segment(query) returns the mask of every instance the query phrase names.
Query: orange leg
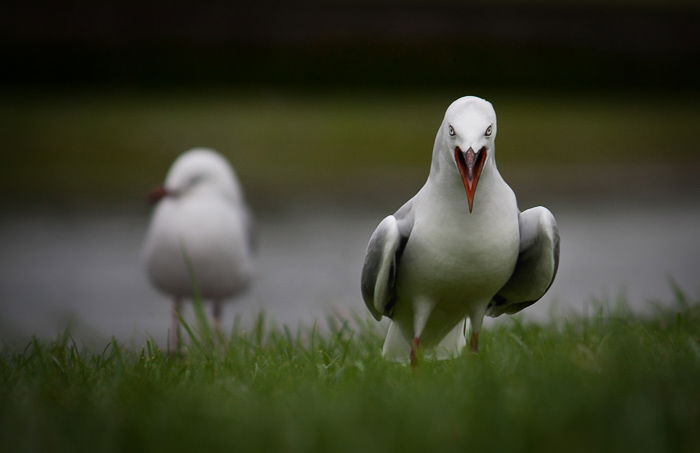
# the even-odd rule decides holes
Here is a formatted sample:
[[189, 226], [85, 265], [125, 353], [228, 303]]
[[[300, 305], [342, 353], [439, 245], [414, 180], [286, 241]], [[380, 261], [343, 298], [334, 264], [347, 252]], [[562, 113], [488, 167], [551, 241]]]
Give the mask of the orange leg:
[[180, 351], [180, 314], [182, 302], [179, 298], [175, 298], [173, 302], [172, 308], [171, 319], [171, 328], [169, 333], [168, 350], [169, 354], [178, 354]]
[[218, 300], [213, 301], [213, 309], [212, 311], [214, 323], [214, 331], [216, 336], [221, 337], [222, 335], [222, 329], [221, 322], [222, 318], [223, 306], [222, 302]]
[[470, 339], [470, 347], [472, 352], [474, 353], [478, 353], [479, 351], [479, 332], [472, 331]]
[[411, 366], [414, 370], [417, 364], [417, 357], [418, 349], [420, 345], [420, 339], [419, 337], [415, 337], [412, 341], [411, 345], [410, 358], [410, 360]]

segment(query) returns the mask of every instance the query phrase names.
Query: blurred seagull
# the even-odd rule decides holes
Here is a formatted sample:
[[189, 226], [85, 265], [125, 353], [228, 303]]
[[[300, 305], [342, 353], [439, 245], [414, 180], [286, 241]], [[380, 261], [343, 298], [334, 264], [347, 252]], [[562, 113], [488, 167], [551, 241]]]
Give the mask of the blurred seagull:
[[172, 352], [179, 349], [179, 320], [183, 299], [193, 299], [195, 284], [202, 299], [212, 302], [215, 331], [221, 332], [222, 303], [243, 291], [249, 284], [253, 273], [252, 250], [253, 237], [251, 215], [246, 205], [240, 185], [232, 168], [224, 157], [215, 151], [207, 149], [193, 149], [180, 155], [170, 168], [164, 185], [154, 189], [150, 196], [152, 202], [157, 203], [147, 235], [144, 248], [147, 271], [152, 282], [157, 288], [173, 297], [172, 324], [168, 346]]
[[384, 218], [371, 236], [362, 272], [361, 282], [363, 298], [370, 312], [379, 321], [383, 315], [392, 319], [383, 348], [383, 357], [395, 361], [416, 363], [419, 346], [429, 358], [446, 359], [457, 357], [466, 344], [466, 318], [471, 322], [470, 346], [474, 352], [478, 351], [479, 334], [485, 314], [494, 317], [519, 311], [540, 299], [550, 287], [557, 271], [559, 255], [559, 238], [557, 224], [551, 212], [542, 206], [520, 212], [513, 192], [498, 172], [495, 156], [496, 116], [492, 104], [482, 99], [470, 96], [458, 99], [449, 106], [436, 136], [428, 180], [419, 192], [393, 215]]

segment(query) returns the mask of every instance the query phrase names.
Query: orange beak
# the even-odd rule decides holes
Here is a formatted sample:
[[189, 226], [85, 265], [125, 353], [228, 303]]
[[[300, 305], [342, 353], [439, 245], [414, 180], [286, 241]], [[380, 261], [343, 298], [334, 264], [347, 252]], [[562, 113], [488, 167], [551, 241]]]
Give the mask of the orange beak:
[[157, 204], [160, 200], [166, 196], [170, 195], [170, 193], [163, 185], [159, 185], [152, 190], [148, 193], [147, 198], [150, 204], [153, 205]]
[[478, 182], [486, 160], [487, 154], [487, 147], [482, 147], [477, 153], [470, 147], [465, 153], [457, 146], [454, 151], [454, 157], [460, 173], [466, 192], [468, 201], [469, 211], [471, 213], [473, 209], [473, 204]]

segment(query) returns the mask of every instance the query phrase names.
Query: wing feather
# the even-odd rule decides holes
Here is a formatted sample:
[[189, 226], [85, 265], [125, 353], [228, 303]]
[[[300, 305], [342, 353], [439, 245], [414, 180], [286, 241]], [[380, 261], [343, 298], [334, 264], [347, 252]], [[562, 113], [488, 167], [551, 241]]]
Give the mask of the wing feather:
[[401, 255], [409, 236], [413, 221], [410, 202], [401, 207], [394, 215], [388, 216], [382, 220], [373, 233], [369, 242], [362, 271], [361, 280], [362, 295], [366, 305], [373, 317], [378, 320], [383, 316], [391, 317], [396, 296], [396, 277]]
[[537, 301], [545, 294], [552, 284], [557, 272], [559, 261], [559, 235], [557, 223], [551, 212], [543, 207], [539, 206], [522, 212], [519, 216], [520, 236], [520, 250], [518, 259], [512, 276], [504, 286], [494, 297], [488, 306], [486, 314], [492, 317], [497, 317], [504, 313], [513, 314], [531, 305]]

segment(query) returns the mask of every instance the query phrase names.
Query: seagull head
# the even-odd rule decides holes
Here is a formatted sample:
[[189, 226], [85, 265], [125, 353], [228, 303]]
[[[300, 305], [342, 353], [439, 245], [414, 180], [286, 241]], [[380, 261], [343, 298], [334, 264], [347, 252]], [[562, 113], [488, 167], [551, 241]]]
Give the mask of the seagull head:
[[494, 159], [494, 145], [497, 129], [495, 112], [490, 102], [480, 98], [471, 96], [465, 96], [454, 101], [448, 108], [437, 135], [436, 141], [435, 152], [440, 154], [434, 158], [449, 161], [448, 167], [452, 169], [451, 173], [460, 179], [466, 192], [469, 212], [472, 212], [478, 183], [482, 173], [488, 171], [487, 161]]
[[195, 148], [184, 153], [177, 158], [168, 172], [165, 183], [153, 189], [149, 195], [149, 199], [154, 204], [166, 197], [178, 199], [197, 195], [207, 195], [222, 196], [234, 200], [239, 198], [240, 190], [237, 184], [233, 170], [226, 159], [220, 154], [213, 150], [202, 148]]

